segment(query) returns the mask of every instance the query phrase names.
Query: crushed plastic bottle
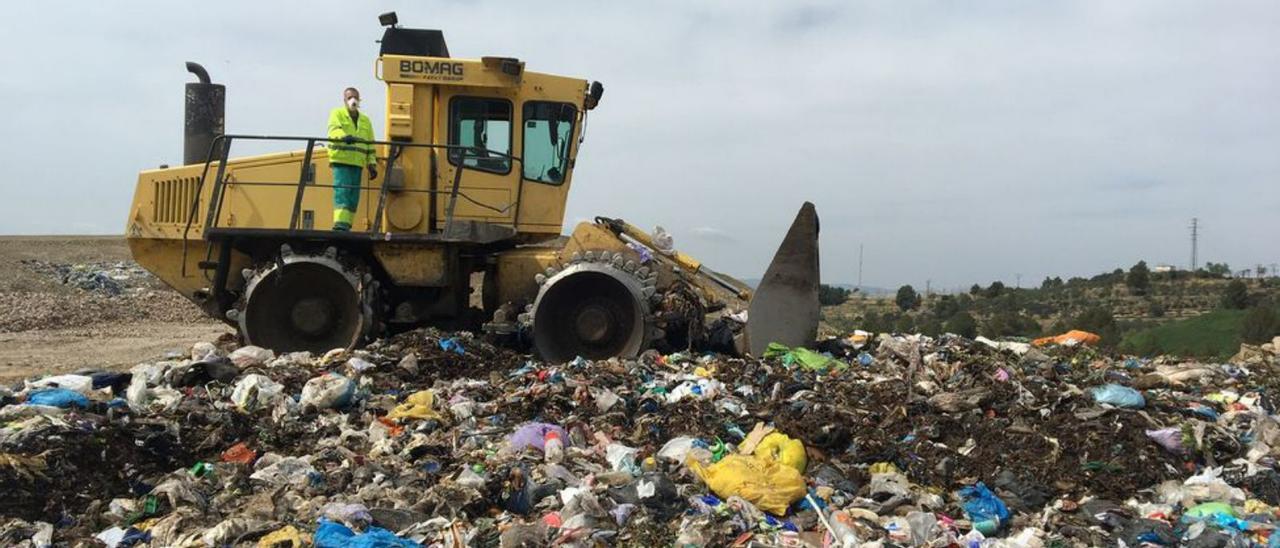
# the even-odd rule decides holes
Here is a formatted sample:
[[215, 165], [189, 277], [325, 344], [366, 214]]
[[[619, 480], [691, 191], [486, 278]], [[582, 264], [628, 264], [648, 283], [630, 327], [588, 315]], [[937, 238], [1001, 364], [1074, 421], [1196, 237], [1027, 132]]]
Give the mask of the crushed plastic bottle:
[[842, 548], [853, 548], [859, 546], [862, 542], [856, 533], [853, 527], [853, 519], [847, 511], [839, 510], [830, 515], [829, 520], [836, 542]]
[[564, 457], [564, 447], [561, 439], [561, 435], [558, 431], [548, 429], [544, 435], [544, 460], [548, 463], [559, 463], [563, 461]]

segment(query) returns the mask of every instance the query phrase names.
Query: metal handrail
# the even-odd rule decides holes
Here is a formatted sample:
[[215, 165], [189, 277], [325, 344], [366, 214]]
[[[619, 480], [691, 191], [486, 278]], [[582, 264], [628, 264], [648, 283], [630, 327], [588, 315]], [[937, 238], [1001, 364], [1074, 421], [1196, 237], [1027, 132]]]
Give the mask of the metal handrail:
[[[218, 164], [204, 228], [205, 234], [215, 227], [225, 198], [225, 188], [232, 185], [255, 186], [297, 186], [288, 231], [296, 230], [316, 142], [349, 144], [345, 140], [322, 137], [223, 134], [217, 136], [212, 140], [189, 210], [183, 232], [182, 276], [186, 275], [187, 244], [190, 230], [199, 211], [199, 202], [212, 162], [217, 158]], [[224, 180], [231, 144], [236, 139], [254, 141], [280, 141], [305, 142], [306, 146], [297, 183], [245, 182]], [[503, 214], [515, 204], [499, 208], [478, 201], [459, 191], [463, 170], [484, 171], [466, 164], [466, 159], [495, 157], [522, 163], [522, 158], [505, 153], [473, 146], [395, 141], [357, 140], [352, 143], [389, 146], [391, 150], [386, 162], [386, 173], [388, 177], [403, 148], [443, 149], [450, 153], [460, 153], [449, 194], [450, 200], [446, 208], [445, 233], [452, 228], [455, 205], [459, 197], [478, 206]], [[380, 189], [379, 198], [371, 233], [381, 225], [387, 194], [391, 188], [385, 182], [377, 186], [358, 185], [359, 191]], [[404, 192], [441, 193], [446, 191], [435, 189], [400, 189]], [[311, 184], [319, 188], [335, 188], [335, 185]]]

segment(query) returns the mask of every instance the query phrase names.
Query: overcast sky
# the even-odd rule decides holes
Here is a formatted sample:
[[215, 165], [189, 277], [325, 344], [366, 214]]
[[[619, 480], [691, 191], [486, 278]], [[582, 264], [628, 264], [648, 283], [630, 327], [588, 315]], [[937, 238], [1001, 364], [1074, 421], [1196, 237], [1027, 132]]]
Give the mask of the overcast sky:
[[322, 134], [327, 113], [348, 84], [365, 90], [364, 106], [382, 136], [383, 91], [373, 75], [379, 12], [395, 9], [403, 26], [443, 29], [454, 57], [515, 56], [529, 69], [603, 81], [607, 93], [590, 118], [565, 222], [602, 215], [623, 217], [642, 227], [665, 226], [679, 247], [721, 270], [748, 277], [761, 274], [802, 200], [814, 201], [822, 218], [823, 280], [854, 283], [859, 243], [865, 246], [864, 284], [950, 288], [997, 279], [1036, 285], [1046, 275], [1087, 275], [1136, 262], [1188, 264], [1190, 218], [1202, 220], [1201, 261], [1227, 261], [1236, 269], [1280, 260], [1280, 4], [1274, 1], [920, 2], [711, 2], [547, 4], [530, 2], [221, 2], [26, 2], [9, 4], [0, 26], [0, 95], [7, 123], [0, 152], [0, 234], [121, 233], [138, 170], [181, 160], [183, 61], [199, 61], [228, 89], [227, 130], [238, 133]]

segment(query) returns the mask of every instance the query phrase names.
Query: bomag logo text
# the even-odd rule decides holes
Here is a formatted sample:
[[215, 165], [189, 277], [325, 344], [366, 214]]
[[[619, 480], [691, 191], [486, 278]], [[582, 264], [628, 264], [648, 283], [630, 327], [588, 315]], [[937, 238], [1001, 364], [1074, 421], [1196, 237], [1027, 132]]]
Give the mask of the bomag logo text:
[[464, 75], [464, 67], [462, 63], [456, 62], [434, 61], [416, 61], [404, 60], [399, 62], [401, 74], [423, 75], [428, 79], [461, 80]]

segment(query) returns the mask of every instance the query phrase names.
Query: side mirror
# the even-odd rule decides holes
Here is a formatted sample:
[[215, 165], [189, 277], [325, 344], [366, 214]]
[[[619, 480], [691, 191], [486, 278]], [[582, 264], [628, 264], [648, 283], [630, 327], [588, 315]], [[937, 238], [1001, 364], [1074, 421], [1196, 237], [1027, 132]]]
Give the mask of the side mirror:
[[599, 81], [592, 82], [584, 105], [587, 110], [592, 110], [598, 105], [603, 93], [603, 85]]

